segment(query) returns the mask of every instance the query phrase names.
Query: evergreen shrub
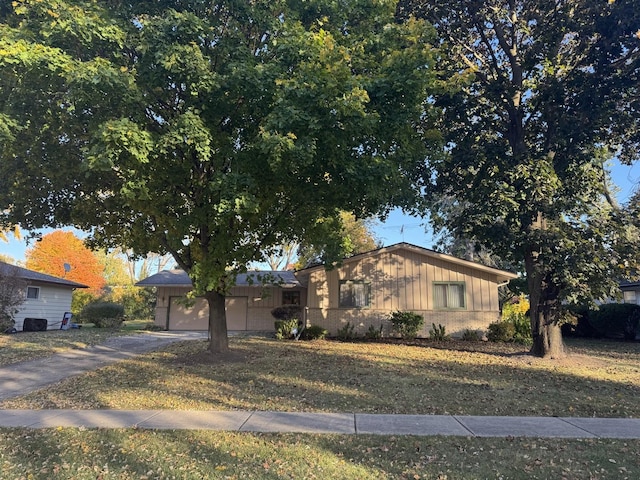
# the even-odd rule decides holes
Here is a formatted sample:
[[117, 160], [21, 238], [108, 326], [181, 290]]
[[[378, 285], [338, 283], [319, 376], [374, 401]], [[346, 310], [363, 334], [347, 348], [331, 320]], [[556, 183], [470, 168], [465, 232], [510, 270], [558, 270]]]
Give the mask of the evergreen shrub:
[[511, 342], [514, 340], [514, 336], [516, 332], [515, 326], [509, 322], [500, 321], [489, 324], [488, 330], [487, 337], [489, 341], [494, 342]]
[[94, 302], [86, 305], [82, 310], [80, 315], [84, 322], [93, 323], [96, 328], [119, 328], [122, 324], [124, 320], [124, 306], [120, 304], [112, 302]]
[[393, 330], [403, 339], [408, 340], [414, 339], [424, 324], [424, 317], [414, 312], [408, 311], [396, 311], [391, 314], [389, 319], [392, 325]]

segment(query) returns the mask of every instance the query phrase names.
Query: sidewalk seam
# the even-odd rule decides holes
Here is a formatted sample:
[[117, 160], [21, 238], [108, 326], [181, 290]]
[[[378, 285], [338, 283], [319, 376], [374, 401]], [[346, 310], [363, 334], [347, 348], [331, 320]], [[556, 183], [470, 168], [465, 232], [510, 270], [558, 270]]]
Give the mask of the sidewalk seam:
[[571, 426], [580, 430], [590, 435], [592, 435], [596, 438], [604, 438], [595, 433], [590, 431], [575, 424], [571, 422], [566, 418], [560, 417], [554, 417], [566, 423]]
[[477, 437], [477, 435], [462, 422], [459, 420], [458, 416], [454, 415], [449, 416], [454, 419], [457, 423], [473, 437]]
[[245, 420], [240, 426], [237, 431], [240, 432], [242, 432], [244, 427], [247, 423], [253, 416], [255, 412], [256, 411], [250, 411], [248, 416]]
[[139, 421], [133, 425], [133, 428], [143, 428], [139, 426], [141, 425], [139, 424], [143, 424], [148, 421], [160, 415], [161, 413], [161, 411], [159, 410], [155, 410], [151, 415], [146, 418]]

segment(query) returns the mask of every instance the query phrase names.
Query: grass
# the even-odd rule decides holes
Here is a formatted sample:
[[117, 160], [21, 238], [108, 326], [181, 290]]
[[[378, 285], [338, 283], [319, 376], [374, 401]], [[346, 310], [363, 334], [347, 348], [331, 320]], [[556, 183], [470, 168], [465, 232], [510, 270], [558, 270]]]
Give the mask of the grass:
[[43, 390], [1, 403], [1, 408], [72, 408], [232, 410], [236, 409], [289, 411], [483, 415], [640, 417], [640, 343], [571, 342], [570, 347], [575, 354], [561, 361], [539, 359], [526, 355], [522, 347], [516, 345], [463, 342], [427, 342], [422, 345], [401, 345], [386, 343], [344, 343], [332, 341], [284, 342], [263, 338], [231, 338], [230, 343], [240, 361], [212, 362], [206, 353], [207, 342], [201, 341], [184, 342], [67, 380]]
[[[298, 411], [345, 411], [395, 413], [444, 413], [494, 415], [640, 416], [640, 344], [575, 340], [568, 343], [573, 355], [559, 362], [532, 358], [518, 345], [459, 342], [426, 342], [409, 346], [385, 343], [283, 342], [261, 338], [231, 338], [235, 361], [217, 362], [206, 354], [206, 341], [185, 342], [77, 377], [24, 397], [2, 403], [1, 408], [101, 408], [244, 409]], [[10, 428], [0, 429], [0, 478], [61, 479], [267, 479], [274, 478], [407, 479], [563, 478], [574, 479], [640, 478], [640, 440], [428, 437], [348, 435], [257, 434], [232, 432], [61, 428], [37, 430]], [[49, 349], [74, 348], [100, 339], [65, 336], [59, 332], [60, 345], [49, 344]], [[15, 358], [16, 344], [12, 342], [0, 355]]]
[[0, 430], [0, 466], [2, 478], [57, 479], [204, 479], [358, 479], [477, 479], [496, 478], [631, 479], [640, 477], [640, 441], [594, 440], [485, 439], [440, 437], [412, 437], [280, 434], [253, 434], [195, 431], [100, 430], [60, 429], [41, 430], [9, 429]]

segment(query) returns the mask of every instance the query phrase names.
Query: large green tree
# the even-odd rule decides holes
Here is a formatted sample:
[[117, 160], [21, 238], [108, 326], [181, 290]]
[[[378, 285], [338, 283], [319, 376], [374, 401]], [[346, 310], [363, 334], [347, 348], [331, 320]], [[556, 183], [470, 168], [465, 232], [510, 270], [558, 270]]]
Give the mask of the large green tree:
[[306, 242], [300, 245], [298, 249], [298, 257], [295, 267], [300, 270], [314, 264], [325, 264], [329, 269], [335, 263], [346, 257], [372, 250], [381, 246], [373, 232], [373, 224], [376, 220], [357, 218], [351, 213], [342, 210], [338, 218], [325, 219], [330, 224], [328, 229], [338, 235], [322, 237], [313, 243]]
[[562, 304], [610, 296], [629, 262], [620, 254], [638, 239], [638, 233], [615, 202], [606, 169], [606, 160], [614, 155], [626, 163], [637, 159], [640, 142], [640, 9], [634, 0], [488, 0], [451, 1], [401, 0], [398, 11], [401, 18], [427, 18], [437, 30], [448, 57], [441, 65], [449, 80], [455, 80], [460, 89], [453, 95], [435, 95], [432, 100], [443, 112], [441, 126], [445, 134], [447, 155], [430, 164], [433, 170], [427, 190], [435, 223], [459, 237], [478, 241], [511, 263], [524, 265], [531, 302], [532, 353], [542, 356], [563, 355], [560, 327]]
[[156, 1], [18, 0], [0, 7], [0, 171], [0, 225], [18, 224], [28, 229], [49, 225], [72, 224], [89, 231], [96, 246], [129, 248], [136, 254], [169, 252], [192, 279], [195, 293], [208, 299], [210, 315], [211, 352], [228, 350], [224, 305], [225, 294], [248, 263], [261, 260], [264, 249], [289, 241], [329, 235], [326, 219], [338, 216], [340, 208], [364, 217], [384, 211], [389, 205], [410, 202], [416, 186], [410, 187], [430, 144], [422, 126], [432, 113], [427, 99], [433, 82], [432, 31], [422, 22], [394, 23], [394, 0], [335, 2], [328, 0], [160, 0]]

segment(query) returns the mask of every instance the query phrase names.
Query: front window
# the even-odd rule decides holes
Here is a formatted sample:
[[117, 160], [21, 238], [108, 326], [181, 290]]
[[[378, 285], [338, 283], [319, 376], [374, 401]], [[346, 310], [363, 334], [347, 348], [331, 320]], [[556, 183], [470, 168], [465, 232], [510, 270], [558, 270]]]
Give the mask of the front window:
[[362, 308], [370, 306], [371, 298], [371, 284], [363, 281], [344, 280], [340, 282], [339, 291], [339, 306], [342, 308]]
[[466, 309], [465, 292], [465, 284], [462, 282], [454, 282], [450, 283], [444, 282], [434, 282], [433, 289], [434, 309]]
[[283, 291], [282, 294], [282, 305], [300, 305], [300, 291]]

